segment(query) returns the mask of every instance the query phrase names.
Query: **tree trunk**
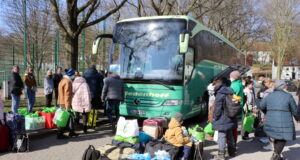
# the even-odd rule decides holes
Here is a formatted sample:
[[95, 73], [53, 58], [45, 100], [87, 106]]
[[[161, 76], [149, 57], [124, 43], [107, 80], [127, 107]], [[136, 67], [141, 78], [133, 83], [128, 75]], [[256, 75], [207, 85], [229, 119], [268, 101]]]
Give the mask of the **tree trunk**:
[[277, 71], [276, 76], [276, 80], [280, 80], [281, 79], [282, 67], [282, 60], [278, 60], [280, 59], [278, 57]]
[[73, 37], [69, 36], [67, 36], [65, 40], [66, 57], [66, 61], [65, 68], [72, 68], [76, 70], [77, 70], [78, 58], [78, 41], [79, 37], [77, 36]]

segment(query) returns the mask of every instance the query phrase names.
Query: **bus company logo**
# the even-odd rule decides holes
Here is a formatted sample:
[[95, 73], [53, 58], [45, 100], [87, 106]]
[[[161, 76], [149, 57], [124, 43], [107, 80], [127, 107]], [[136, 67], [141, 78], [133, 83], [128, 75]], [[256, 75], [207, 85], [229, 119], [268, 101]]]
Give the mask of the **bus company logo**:
[[153, 97], [162, 98], [166, 98], [170, 96], [170, 94], [168, 93], [149, 93], [135, 92], [131, 92], [125, 91], [125, 96], [131, 96], [146, 97]]

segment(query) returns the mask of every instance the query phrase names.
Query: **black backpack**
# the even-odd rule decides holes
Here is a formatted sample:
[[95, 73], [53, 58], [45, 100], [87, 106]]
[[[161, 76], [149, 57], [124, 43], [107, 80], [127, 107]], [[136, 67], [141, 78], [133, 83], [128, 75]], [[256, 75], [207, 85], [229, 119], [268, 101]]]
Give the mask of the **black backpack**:
[[96, 148], [92, 145], [89, 145], [89, 146], [85, 151], [83, 155], [82, 160], [101, 160], [101, 156], [100, 151], [94, 149]]
[[234, 100], [233, 95], [226, 95], [225, 98], [225, 115], [231, 118], [235, 118], [238, 115], [242, 113], [242, 108], [240, 104], [241, 103]]

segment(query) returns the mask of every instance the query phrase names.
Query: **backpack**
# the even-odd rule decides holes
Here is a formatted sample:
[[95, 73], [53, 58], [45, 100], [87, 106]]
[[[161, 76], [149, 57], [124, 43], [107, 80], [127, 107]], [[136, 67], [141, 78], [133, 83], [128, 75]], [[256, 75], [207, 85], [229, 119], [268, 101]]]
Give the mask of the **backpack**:
[[100, 160], [101, 158], [101, 156], [100, 151], [94, 149], [96, 148], [92, 145], [89, 145], [89, 146], [85, 151], [83, 155], [82, 160]]
[[240, 102], [239, 102], [235, 100], [234, 101], [233, 95], [225, 95], [225, 115], [231, 118], [235, 118], [238, 115], [242, 113], [242, 108], [240, 104]]

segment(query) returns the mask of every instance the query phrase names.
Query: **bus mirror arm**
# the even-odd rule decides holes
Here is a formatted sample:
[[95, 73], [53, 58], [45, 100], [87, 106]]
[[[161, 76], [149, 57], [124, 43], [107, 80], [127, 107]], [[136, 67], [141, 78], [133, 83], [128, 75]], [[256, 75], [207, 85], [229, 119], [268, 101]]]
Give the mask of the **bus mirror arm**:
[[93, 43], [92, 52], [93, 54], [97, 54], [98, 52], [99, 45], [101, 40], [105, 38], [113, 39], [113, 35], [111, 34], [100, 34], [102, 35], [98, 35], [95, 39]]

